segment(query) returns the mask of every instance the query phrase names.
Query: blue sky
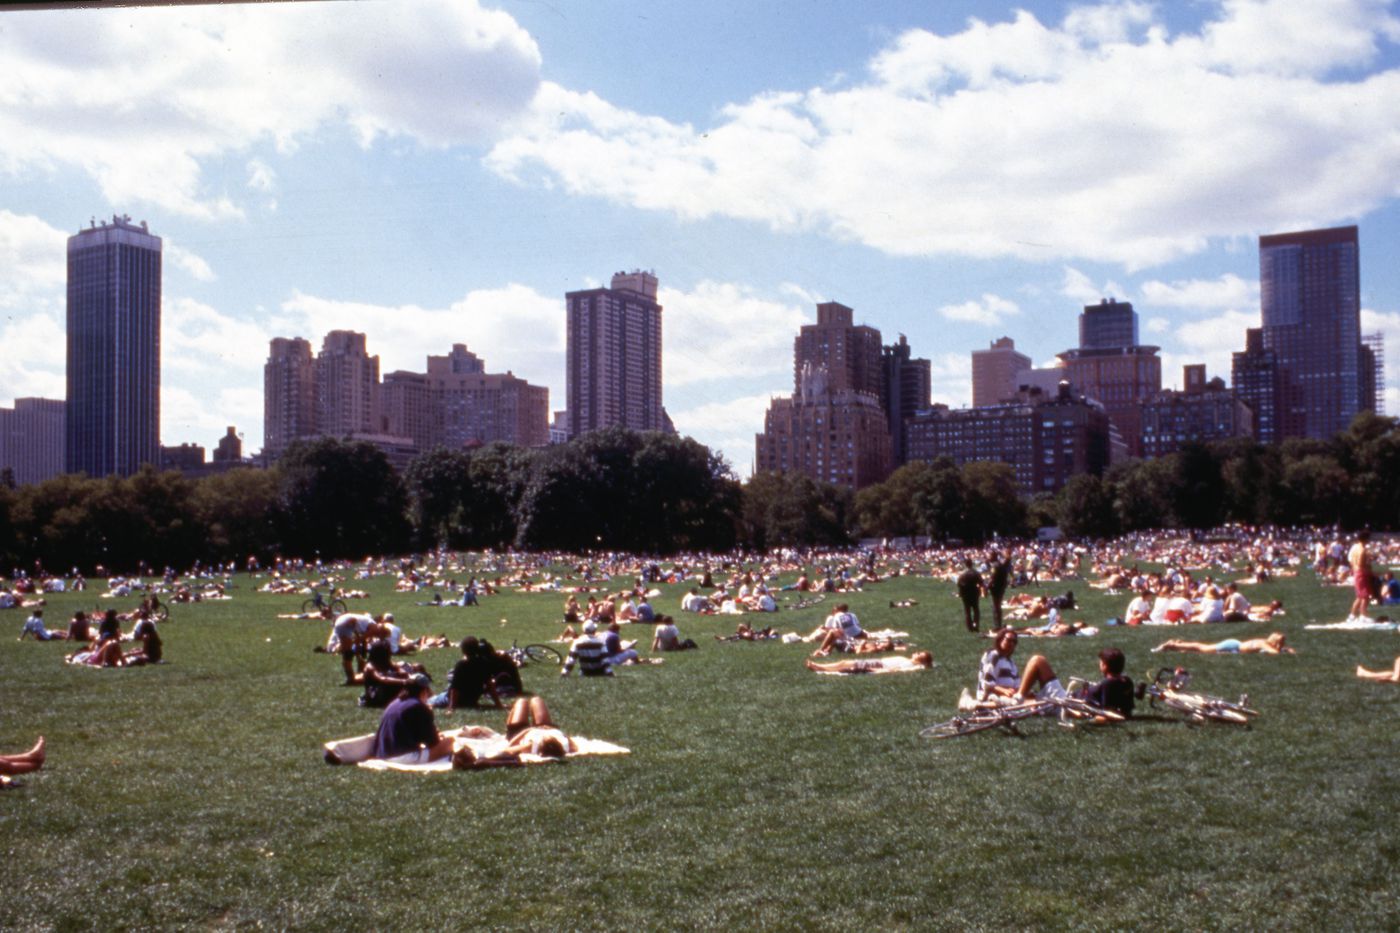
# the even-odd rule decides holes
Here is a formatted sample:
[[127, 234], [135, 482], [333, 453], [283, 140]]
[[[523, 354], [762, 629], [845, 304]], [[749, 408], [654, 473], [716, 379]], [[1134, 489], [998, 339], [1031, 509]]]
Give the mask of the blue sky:
[[892, 340], [901, 332], [934, 366], [934, 400], [960, 406], [970, 399], [970, 353], [1005, 333], [1039, 363], [1075, 343], [1080, 306], [1111, 294], [1138, 307], [1144, 340], [1163, 347], [1165, 381], [1179, 385], [1181, 365], [1200, 361], [1221, 376], [1258, 315], [1258, 234], [1353, 222], [1362, 230], [1363, 329], [1387, 334], [1387, 410], [1400, 413], [1400, 209], [1400, 10], [1376, 0], [1068, 4], [735, 2], [681, 3], [417, 0], [411, 3], [315, 3], [0, 12], [0, 347], [0, 405], [21, 396], [63, 397], [64, 239], [93, 218], [128, 213], [166, 239], [162, 441], [213, 444], [230, 423], [261, 447], [262, 373], [269, 338], [360, 329], [385, 370], [424, 368], [424, 358], [463, 341], [489, 365], [551, 387], [551, 407], [564, 408], [563, 292], [602, 283], [617, 269], [654, 268], [666, 310], [665, 403], [680, 430], [720, 449], [744, 476], [769, 397], [791, 391], [791, 339], [821, 300], [841, 300]]

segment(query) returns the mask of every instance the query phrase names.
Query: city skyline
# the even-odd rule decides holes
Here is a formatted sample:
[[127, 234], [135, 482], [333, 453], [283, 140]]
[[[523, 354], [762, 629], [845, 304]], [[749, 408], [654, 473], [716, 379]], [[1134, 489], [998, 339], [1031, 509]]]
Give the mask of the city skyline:
[[[390, 373], [458, 342], [565, 401], [565, 293], [602, 286], [606, 269], [655, 268], [665, 313], [665, 405], [677, 429], [719, 449], [746, 476], [769, 398], [791, 392], [791, 339], [818, 302], [837, 300], [932, 364], [933, 401], [959, 406], [971, 401], [970, 355], [1005, 334], [1039, 367], [1076, 343], [1080, 310], [1104, 297], [1133, 302], [1141, 317], [1141, 342], [1162, 347], [1163, 385], [1178, 386], [1183, 364], [1202, 362], [1222, 377], [1260, 319], [1258, 236], [1358, 223], [1362, 333], [1388, 332], [1388, 353], [1400, 352], [1400, 215], [1392, 171], [1400, 144], [1386, 136], [1400, 117], [1400, 31], [1394, 3], [1327, 4], [888, 4], [816, 11], [783, 3], [687, 10], [602, 2], [581, 15], [538, 4], [260, 5], [3, 13], [0, 47], [17, 77], [0, 95], [0, 335], [13, 361], [0, 376], [0, 407], [24, 397], [63, 398], [63, 243], [91, 218], [130, 213], [165, 240], [161, 443], [211, 445], [233, 424], [249, 439], [263, 437], [262, 369], [271, 337], [366, 332]], [[1395, 358], [1388, 360], [1385, 409], [1400, 412]]]

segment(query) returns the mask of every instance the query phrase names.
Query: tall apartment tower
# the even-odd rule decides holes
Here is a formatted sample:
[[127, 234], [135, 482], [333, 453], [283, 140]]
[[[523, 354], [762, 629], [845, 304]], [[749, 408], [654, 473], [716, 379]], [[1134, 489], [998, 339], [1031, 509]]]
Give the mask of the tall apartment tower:
[[817, 305], [817, 323], [802, 326], [794, 344], [794, 386], [800, 383], [804, 366], [817, 367], [826, 370], [828, 387], [831, 391], [852, 390], [880, 397], [882, 389], [881, 336], [878, 330], [870, 326], [853, 324], [853, 309], [837, 302], [825, 302]]
[[1031, 358], [1015, 350], [1014, 339], [1005, 336], [992, 342], [987, 350], [975, 350], [972, 354], [972, 407], [984, 407], [1001, 404], [1015, 396], [1019, 388], [1019, 374], [1031, 368]]
[[145, 463], [159, 466], [161, 285], [162, 281], [162, 240], [147, 230], [145, 222], [133, 226], [129, 216], [114, 216], [110, 222], [104, 221], [69, 238], [67, 245], [67, 409], [65, 433], [65, 467], [68, 472], [84, 472], [93, 477], [134, 474]]
[[917, 412], [928, 408], [931, 402], [931, 365], [929, 359], [911, 358], [911, 349], [905, 336], [901, 333], [898, 343], [882, 347], [882, 360], [881, 403], [887, 416], [892, 445], [893, 462], [897, 466], [905, 463], [905, 425]]
[[1259, 241], [1263, 345], [1275, 355], [1288, 398], [1275, 400], [1278, 439], [1300, 436], [1326, 440], [1345, 428], [1360, 410], [1375, 410], [1374, 390], [1370, 399], [1362, 399], [1358, 229], [1355, 225], [1335, 228], [1261, 236]]
[[269, 356], [264, 368], [264, 437], [263, 456], [277, 459], [295, 439], [315, 436], [315, 372], [311, 346], [307, 340], [300, 338], [274, 338], [270, 343]]
[[9, 469], [17, 486], [38, 483], [65, 472], [65, 426], [67, 406], [65, 400], [36, 398], [16, 398], [13, 409], [0, 407], [0, 470]]
[[669, 430], [662, 397], [662, 306], [657, 302], [658, 278], [650, 272], [615, 273], [609, 287], [566, 293], [567, 325], [566, 403], [571, 437], [608, 427], [619, 426], [640, 431]]
[[1081, 346], [1058, 354], [1066, 381], [1087, 397], [1100, 402], [1122, 438], [1129, 456], [1142, 457], [1142, 404], [1161, 391], [1161, 363], [1157, 347], [1137, 344], [1137, 315], [1130, 303], [1105, 299], [1097, 305], [1085, 306], [1080, 319]]
[[1285, 403], [1292, 389], [1285, 384], [1276, 353], [1265, 347], [1262, 328], [1251, 328], [1246, 331], [1246, 349], [1232, 353], [1231, 385], [1235, 397], [1248, 406], [1252, 411], [1254, 436], [1260, 444], [1274, 444], [1280, 440], [1278, 408], [1280, 403]]
[[[793, 396], [773, 398], [765, 417], [764, 431], [755, 437], [755, 468], [761, 472], [797, 472], [822, 482], [858, 489], [885, 479], [891, 469], [892, 443], [889, 412], [882, 404], [881, 332], [868, 326], [853, 326], [853, 310], [836, 302], [818, 304], [818, 323], [802, 327], [794, 345], [795, 371]], [[911, 395], [921, 390], [914, 384]]]
[[324, 337], [322, 348], [315, 361], [315, 414], [316, 434], [344, 437], [356, 433], [375, 433], [376, 393], [379, 381], [379, 357], [367, 355], [365, 334], [349, 331], [331, 331]]

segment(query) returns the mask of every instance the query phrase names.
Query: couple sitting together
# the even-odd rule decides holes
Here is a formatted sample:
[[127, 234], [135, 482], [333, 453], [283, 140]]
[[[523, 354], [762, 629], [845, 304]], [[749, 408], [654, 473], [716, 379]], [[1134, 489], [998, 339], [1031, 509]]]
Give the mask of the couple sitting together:
[[[978, 672], [976, 698], [971, 697], [965, 689], [959, 703], [960, 710], [980, 705], [1018, 703], [1031, 696], [1043, 699], [1054, 699], [1070, 696], [1043, 655], [1035, 655], [1029, 661], [1024, 672], [1020, 672], [1012, 657], [1019, 639], [1015, 631], [1003, 629], [996, 636], [995, 646], [982, 656]], [[1090, 685], [1081, 698], [1092, 705], [1128, 718], [1132, 715], [1134, 704], [1134, 686], [1130, 678], [1124, 676], [1125, 658], [1121, 649], [1109, 647], [1099, 652], [1099, 667], [1102, 679]]]

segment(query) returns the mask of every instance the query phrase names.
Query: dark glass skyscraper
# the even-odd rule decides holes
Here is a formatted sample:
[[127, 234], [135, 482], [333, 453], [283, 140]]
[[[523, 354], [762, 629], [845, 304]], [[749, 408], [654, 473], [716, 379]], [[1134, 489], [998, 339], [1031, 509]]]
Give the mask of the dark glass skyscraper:
[[98, 477], [112, 474], [131, 475], [147, 462], [159, 466], [161, 281], [162, 277], [162, 240], [148, 232], [145, 222], [133, 226], [129, 216], [115, 217], [69, 237], [67, 248], [67, 367], [66, 470]]
[[1260, 263], [1263, 345], [1276, 357], [1283, 397], [1274, 400], [1278, 440], [1294, 436], [1325, 439], [1346, 428], [1358, 411], [1375, 408], [1374, 397], [1362, 398], [1358, 229], [1354, 226], [1260, 236]]

